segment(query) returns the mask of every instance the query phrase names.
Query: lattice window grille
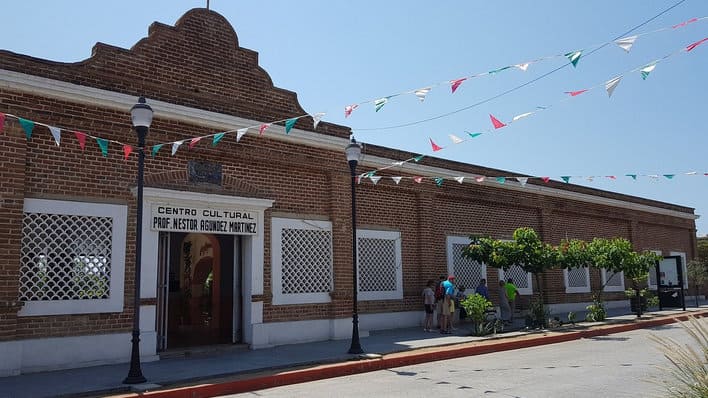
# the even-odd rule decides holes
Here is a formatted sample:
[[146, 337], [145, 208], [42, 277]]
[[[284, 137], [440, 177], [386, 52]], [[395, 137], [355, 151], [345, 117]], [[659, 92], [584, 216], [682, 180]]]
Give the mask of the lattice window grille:
[[281, 290], [283, 294], [326, 293], [331, 291], [332, 281], [332, 231], [309, 229], [283, 228], [280, 235], [282, 247]]
[[25, 212], [23, 219], [23, 234], [21, 246], [19, 299], [26, 302], [32, 301], [81, 300], [106, 299], [110, 297], [113, 219], [109, 217]]
[[621, 272], [616, 273], [611, 271], [606, 271], [605, 276], [606, 280], [605, 285], [605, 287], [622, 287], [623, 285], [623, 273]]
[[463, 249], [468, 246], [468, 244], [452, 243], [451, 251], [452, 257], [452, 273], [456, 279], [456, 283], [460, 286], [464, 286], [466, 290], [475, 289], [481, 279], [486, 279], [486, 271], [484, 265], [463, 256]]
[[357, 248], [358, 272], [358, 288], [360, 292], [392, 292], [397, 290], [397, 278], [399, 267], [397, 263], [396, 248], [396, 241], [391, 239], [363, 238], [358, 238]]
[[584, 267], [579, 268], [572, 268], [567, 270], [567, 280], [568, 282], [567, 287], [572, 288], [585, 288], [589, 287], [588, 269]]
[[508, 269], [504, 271], [504, 279], [507, 280], [510, 278], [513, 278], [514, 285], [519, 289], [529, 289], [531, 288], [529, 280], [528, 273], [524, 271], [519, 265], [514, 265]]

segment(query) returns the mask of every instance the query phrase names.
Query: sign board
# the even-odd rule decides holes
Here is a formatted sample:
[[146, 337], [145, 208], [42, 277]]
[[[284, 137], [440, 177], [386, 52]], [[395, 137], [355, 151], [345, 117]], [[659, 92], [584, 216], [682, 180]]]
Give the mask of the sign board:
[[238, 235], [258, 235], [257, 224], [257, 213], [252, 211], [233, 209], [217, 209], [198, 207], [169, 205], [165, 204], [153, 204], [151, 210], [150, 229], [158, 231], [185, 232]]

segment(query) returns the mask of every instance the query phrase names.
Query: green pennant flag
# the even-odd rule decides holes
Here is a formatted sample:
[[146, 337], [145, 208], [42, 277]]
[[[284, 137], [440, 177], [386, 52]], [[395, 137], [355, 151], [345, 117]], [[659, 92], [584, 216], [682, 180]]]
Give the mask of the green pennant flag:
[[581, 58], [582, 50], [581, 51], [577, 51], [571, 52], [564, 54], [570, 61], [574, 68], [575, 67], [576, 67], [579, 60]]
[[285, 121], [285, 128], [286, 134], [289, 134], [290, 131], [293, 127], [297, 120], [297, 118], [292, 118]]
[[35, 124], [34, 122], [26, 119], [20, 118], [18, 116], [18, 120], [20, 124], [25, 132], [27, 140], [30, 140]]
[[373, 177], [375, 175], [376, 171], [375, 170], [373, 171], [367, 172], [364, 177], [367, 178]]
[[494, 74], [510, 68], [512, 67], [510, 66], [504, 66], [506, 67], [499, 68], [488, 72], [488, 74]]
[[630, 177], [634, 180], [638, 179], [637, 178], [637, 175], [635, 174], [626, 174], [626, 176]]
[[469, 133], [468, 131], [468, 135], [472, 138], [474, 138], [483, 134], [484, 133]]
[[505, 183], [506, 179], [505, 177], [497, 177], [495, 178], [498, 183], [503, 184]]
[[418, 162], [424, 158], [424, 155], [420, 155], [416, 157], [413, 160], [416, 162]]
[[108, 149], [109, 141], [105, 139], [100, 138], [96, 138], [96, 140], [101, 150], [103, 156], [106, 157], [108, 156]]
[[667, 178], [667, 179], [671, 179], [676, 175], [672, 174], [664, 174], [663, 176]]
[[444, 180], [445, 179], [441, 177], [437, 177], [433, 179], [438, 187], [442, 186]]
[[561, 179], [566, 183], [568, 183], [571, 177], [569, 176], [561, 176]]
[[212, 146], [216, 146], [223, 137], [225, 134], [225, 132], [221, 132], [214, 135], [213, 138]]
[[151, 156], [154, 158], [160, 149], [163, 145], [164, 144], [157, 144], [152, 147], [152, 151]]
[[647, 80], [646, 79], [652, 71], [656, 68], [656, 64], [654, 63], [652, 63], [640, 69], [641, 76], [643, 80]]

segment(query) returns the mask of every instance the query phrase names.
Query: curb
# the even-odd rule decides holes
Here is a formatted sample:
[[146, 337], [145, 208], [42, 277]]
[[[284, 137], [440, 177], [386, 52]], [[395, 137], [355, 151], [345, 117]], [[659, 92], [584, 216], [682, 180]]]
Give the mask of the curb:
[[612, 334], [665, 325], [687, 320], [691, 316], [700, 318], [708, 316], [708, 311], [701, 311], [685, 315], [673, 315], [652, 319], [635, 321], [631, 323], [615, 325], [598, 325], [585, 330], [571, 331], [550, 331], [540, 335], [519, 336], [507, 341], [501, 339], [478, 342], [471, 342], [439, 347], [429, 347], [411, 351], [387, 354], [379, 359], [342, 362], [257, 376], [253, 375], [236, 375], [229, 381], [121, 395], [126, 398], [138, 397], [165, 398], [202, 398], [241, 393], [299, 383], [369, 372], [398, 367], [437, 361], [557, 343]]

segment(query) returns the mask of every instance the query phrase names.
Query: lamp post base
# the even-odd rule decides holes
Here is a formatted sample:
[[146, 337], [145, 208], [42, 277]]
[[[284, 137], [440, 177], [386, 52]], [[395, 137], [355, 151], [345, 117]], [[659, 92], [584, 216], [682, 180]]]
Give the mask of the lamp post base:
[[358, 322], [358, 314], [353, 314], [353, 321], [352, 340], [351, 345], [348, 351], [349, 354], [360, 354], [365, 353], [361, 346], [359, 337]]
[[123, 380], [123, 384], [139, 384], [144, 383], [148, 380], [143, 376], [140, 363], [139, 344], [140, 340], [139, 335], [139, 331], [134, 330], [132, 334], [132, 343], [131, 360], [129, 373], [127, 377]]

